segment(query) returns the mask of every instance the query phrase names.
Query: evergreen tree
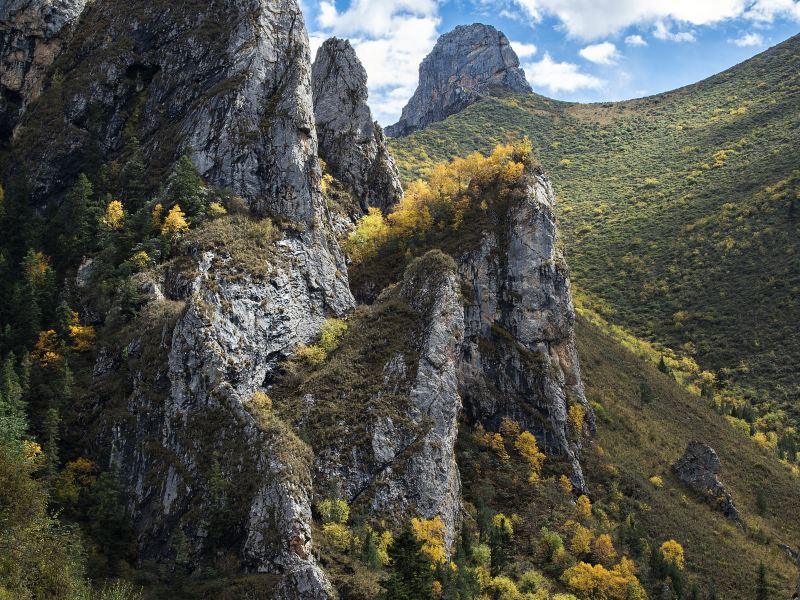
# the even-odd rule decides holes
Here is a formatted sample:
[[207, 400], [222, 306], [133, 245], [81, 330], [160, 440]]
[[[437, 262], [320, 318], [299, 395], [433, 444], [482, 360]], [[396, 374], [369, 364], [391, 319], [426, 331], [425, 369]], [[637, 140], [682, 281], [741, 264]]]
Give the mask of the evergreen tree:
[[762, 561], [759, 565], [757, 572], [756, 587], [756, 600], [769, 600], [770, 593], [769, 592], [769, 585], [767, 579], [766, 569], [764, 564]]
[[195, 225], [203, 220], [206, 213], [206, 196], [204, 183], [197, 171], [194, 164], [188, 155], [184, 154], [179, 160], [176, 166], [174, 175], [169, 187], [168, 198], [169, 202], [165, 208], [169, 209], [176, 205], [180, 205], [188, 218], [191, 224]]
[[360, 555], [360, 560], [370, 567], [376, 569], [380, 566], [380, 562], [376, 537], [374, 531], [370, 528], [368, 528], [365, 535]]
[[653, 398], [653, 393], [652, 389], [648, 383], [643, 380], [640, 384], [640, 401], [642, 405], [648, 404], [652, 402]]
[[27, 423], [25, 407], [23, 399], [23, 389], [15, 368], [16, 359], [13, 353], [9, 353], [4, 360], [0, 369], [0, 445], [7, 445], [21, 439], [27, 430]]
[[389, 559], [389, 577], [381, 584], [385, 591], [383, 596], [384, 600], [430, 600], [432, 596], [433, 575], [429, 559], [422, 551], [422, 543], [417, 540], [410, 525], [406, 525], [401, 532], [394, 540], [388, 549]]
[[67, 195], [66, 200], [66, 214], [61, 225], [65, 242], [66, 264], [74, 264], [85, 254], [94, 249], [97, 237], [97, 225], [101, 210], [99, 203], [94, 198], [93, 186], [85, 174], [81, 174], [76, 183]]
[[511, 560], [513, 553], [513, 537], [503, 521], [498, 525], [492, 525], [489, 542], [491, 550], [491, 558], [490, 569], [492, 576], [496, 576], [502, 573]]

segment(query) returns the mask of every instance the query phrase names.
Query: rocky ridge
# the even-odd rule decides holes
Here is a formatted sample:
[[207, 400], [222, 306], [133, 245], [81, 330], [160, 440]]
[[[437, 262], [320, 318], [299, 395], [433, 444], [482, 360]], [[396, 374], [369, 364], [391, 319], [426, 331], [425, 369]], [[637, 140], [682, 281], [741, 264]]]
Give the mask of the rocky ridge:
[[69, 41], [74, 27], [88, 0], [9, 0], [0, 5], [0, 145], [8, 142], [20, 118], [29, 104], [41, 94], [48, 70]]
[[380, 208], [385, 214], [401, 199], [403, 193], [397, 168], [387, 149], [382, 128], [374, 121], [368, 103], [367, 74], [349, 41], [332, 38], [322, 44], [317, 53], [312, 69], [314, 108], [320, 156], [326, 163], [332, 175], [345, 185], [360, 205], [362, 215], [372, 206]]
[[518, 93], [528, 93], [532, 91], [520, 66], [519, 60], [507, 37], [492, 26], [477, 23], [471, 25], [459, 26], [439, 39], [433, 50], [423, 61], [419, 70], [419, 86], [403, 110], [399, 122], [385, 129], [388, 136], [402, 137], [458, 112], [487, 96], [499, 96]]

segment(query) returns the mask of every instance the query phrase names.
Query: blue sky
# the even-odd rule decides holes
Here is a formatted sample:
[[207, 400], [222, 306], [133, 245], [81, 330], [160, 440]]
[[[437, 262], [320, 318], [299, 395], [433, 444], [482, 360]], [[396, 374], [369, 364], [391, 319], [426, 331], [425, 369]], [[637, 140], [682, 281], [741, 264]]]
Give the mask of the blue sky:
[[331, 35], [350, 39], [368, 72], [371, 110], [384, 126], [396, 121], [403, 106], [416, 88], [418, 64], [432, 48], [438, 36], [461, 24], [480, 22], [491, 24], [505, 32], [516, 49], [533, 90], [556, 99], [590, 102], [627, 99], [667, 91], [699, 80], [732, 66], [799, 32], [800, 28], [800, 0], [301, 0], [313, 50]]

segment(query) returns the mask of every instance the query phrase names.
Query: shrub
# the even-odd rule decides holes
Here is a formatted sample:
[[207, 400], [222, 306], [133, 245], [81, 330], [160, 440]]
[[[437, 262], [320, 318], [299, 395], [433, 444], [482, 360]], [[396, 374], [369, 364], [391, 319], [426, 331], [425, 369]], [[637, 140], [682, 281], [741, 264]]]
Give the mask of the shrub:
[[684, 548], [676, 541], [671, 539], [671, 540], [666, 541], [660, 546], [659, 551], [665, 563], [672, 565], [678, 569], [683, 570], [685, 564], [684, 561]]
[[321, 502], [318, 507], [318, 511], [324, 524], [332, 523], [345, 524], [349, 519], [350, 509], [346, 501], [339, 499], [326, 499]]
[[323, 524], [323, 531], [326, 537], [333, 547], [340, 552], [346, 552], [350, 546], [352, 538], [352, 534], [350, 530], [347, 526], [337, 522], [331, 522]]

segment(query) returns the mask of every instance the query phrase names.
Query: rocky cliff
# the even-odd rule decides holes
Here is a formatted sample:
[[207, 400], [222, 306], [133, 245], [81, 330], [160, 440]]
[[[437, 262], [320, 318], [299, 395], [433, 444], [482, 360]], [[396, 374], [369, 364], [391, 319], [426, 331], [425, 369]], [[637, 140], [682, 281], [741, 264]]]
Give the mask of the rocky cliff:
[[385, 129], [388, 136], [401, 137], [460, 111], [484, 97], [520, 93], [528, 93], [532, 91], [520, 66], [519, 60], [508, 39], [503, 33], [491, 26], [480, 24], [460, 26], [440, 38], [432, 51], [424, 60], [419, 69], [419, 87], [403, 110], [399, 122]]
[[374, 121], [368, 103], [367, 74], [349, 41], [333, 38], [326, 41], [319, 49], [312, 70], [314, 106], [320, 156], [326, 163], [332, 175], [343, 183], [359, 203], [364, 214], [371, 205], [386, 212], [402, 198], [402, 189], [397, 168], [386, 147], [382, 128]]
[[[512, 204], [493, 230], [487, 230], [477, 248], [459, 256], [459, 271], [469, 291], [464, 312], [464, 342], [460, 367], [460, 387], [469, 419], [496, 431], [503, 416], [514, 418], [524, 429], [534, 432], [541, 446], [548, 454], [564, 457], [575, 489], [587, 491], [579, 459], [585, 433], [594, 431], [594, 416], [585, 397], [575, 343], [574, 324], [575, 317], [567, 265], [556, 245], [555, 196], [550, 181], [538, 171], [526, 177], [527, 184], [522, 200]], [[579, 406], [577, 423], [569, 418], [569, 408]]]
[[463, 333], [463, 309], [456, 266], [451, 257], [434, 250], [409, 265], [400, 283], [386, 290], [374, 305], [361, 308], [349, 322], [349, 329], [338, 350], [324, 366], [306, 372], [301, 382], [277, 387], [275, 393], [298, 428], [308, 432], [315, 455], [315, 486], [319, 497], [344, 498], [358, 513], [402, 527], [412, 515], [427, 518], [441, 517], [446, 527], [445, 536], [448, 548], [457, 536], [461, 505], [460, 478], [454, 452], [461, 406], [457, 383], [457, 365]]
[[7, 144], [16, 125], [30, 102], [36, 99], [41, 93], [47, 72], [71, 37], [74, 26], [86, 4], [86, 0], [6, 0], [0, 7], [0, 144]]
[[[94, 454], [105, 458], [131, 493], [129, 500], [140, 560], [173, 563], [180, 553], [193, 569], [229, 551], [246, 570], [276, 574], [275, 598], [327, 598], [332, 588], [311, 553], [311, 462], [305, 446], [282, 422], [251, 403], [284, 359], [300, 344], [313, 341], [326, 317], [346, 314], [353, 306], [344, 263], [322, 198], [312, 102], [310, 53], [302, 16], [295, 1], [245, 0], [173, 4], [98, 0], [87, 7], [71, 39], [53, 66], [59, 73], [25, 114], [15, 148], [20, 160], [12, 165], [12, 177], [28, 168], [31, 203], [46, 210], [99, 154], [110, 161], [137, 137], [146, 171], [157, 179], [169, 173], [177, 157], [187, 150], [205, 180], [243, 198], [256, 218], [269, 216], [282, 225], [269, 252], [253, 247], [256, 258], [244, 266], [226, 245], [189, 244], [184, 255], [160, 269], [140, 288], [150, 296], [132, 335], [111, 332], [99, 353], [92, 393], [95, 399], [87, 414]], [[213, 521], [221, 513], [225, 524]]]
[[[462, 515], [461, 484], [455, 449], [463, 406], [470, 421], [493, 429], [507, 415], [535, 433], [546, 450], [564, 458], [576, 487], [586, 489], [578, 460], [584, 430], [593, 420], [583, 395], [572, 330], [574, 318], [566, 269], [555, 245], [552, 190], [543, 175], [530, 173], [518, 199], [467, 249], [428, 252], [414, 261], [370, 306], [356, 308], [323, 193], [319, 153], [362, 207], [390, 208], [401, 196], [397, 174], [366, 104], [366, 76], [348, 43], [332, 39], [321, 48], [312, 74], [307, 35], [295, 0], [223, 0], [165, 5], [144, 1], [98, 0], [86, 6], [48, 71], [40, 97], [27, 106], [13, 142], [14, 161], [6, 174], [44, 215], [55, 208], [82, 171], [102, 169], [135, 149], [156, 199], [180, 155], [188, 155], [208, 185], [243, 199], [248, 213], [211, 220], [174, 240], [170, 259], [129, 277], [142, 301], [130, 323], [106, 310], [83, 307], [100, 330], [91, 387], [75, 420], [82, 450], [118, 475], [126, 493], [139, 562], [194, 574], [221, 561], [239, 571], [271, 574], [272, 597], [326, 599], [336, 594], [317, 560], [312, 538], [312, 504], [321, 498], [344, 498], [365, 518], [400, 525], [413, 516], [443, 519], [446, 547], [452, 547]], [[512, 63], [503, 34], [484, 28], [496, 41], [477, 43], [462, 83], [476, 77], [476, 93], [495, 93], [514, 77], [510, 70], [479, 78], [495, 54]], [[304, 347], [314, 344], [330, 318], [347, 318], [347, 338], [324, 362], [294, 370]], [[104, 283], [88, 259], [71, 301]], [[567, 411], [578, 404], [583, 408], [579, 422], [570, 424]]]

